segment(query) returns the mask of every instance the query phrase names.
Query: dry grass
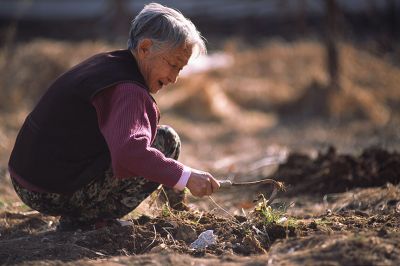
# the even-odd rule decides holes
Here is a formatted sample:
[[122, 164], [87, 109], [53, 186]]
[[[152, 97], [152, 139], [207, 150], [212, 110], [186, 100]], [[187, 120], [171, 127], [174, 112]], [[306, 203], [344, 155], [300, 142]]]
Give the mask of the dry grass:
[[88, 42], [74, 43], [70, 42], [52, 41], [43, 39], [39, 39], [26, 43], [17, 44], [13, 49], [4, 49], [0, 50], [0, 80], [1, 94], [4, 96], [0, 102], [0, 109], [13, 110], [19, 110], [21, 106], [32, 105], [40, 96], [52, 80], [69, 68], [86, 58], [98, 52], [114, 49], [116, 48], [101, 42]]
[[400, 80], [400, 69], [387, 60], [358, 49], [345, 42], [340, 45], [341, 91], [328, 92], [329, 85], [324, 61], [325, 55], [323, 46], [315, 41], [300, 41], [293, 43], [288, 43], [280, 41], [267, 42], [264, 47], [257, 49], [240, 50], [232, 44], [225, 51], [234, 56], [234, 64], [231, 68], [212, 71], [183, 80], [167, 92], [162, 92], [158, 97], [162, 109], [178, 114], [182, 117], [198, 120], [217, 121], [236, 130], [240, 120], [240, 129], [252, 133], [274, 127], [279, 121], [279, 115], [293, 116], [304, 114], [309, 118], [322, 115], [327, 118], [333, 118], [340, 121], [359, 119], [370, 120], [375, 126], [385, 126], [393, 117], [398, 115], [396, 107], [400, 101], [400, 92], [397, 88]]
[[[236, 114], [243, 111], [240, 107], [270, 111], [274, 111], [277, 106], [300, 97], [312, 83], [326, 85], [328, 78], [325, 71], [324, 52], [323, 46], [319, 42], [313, 41], [300, 41], [291, 43], [280, 41], [270, 41], [261, 48], [244, 50], [233, 43], [227, 43], [226, 52], [234, 56], [234, 64], [232, 68], [212, 71], [178, 83], [174, 90], [181, 90], [169, 97], [164, 93], [160, 93], [166, 100], [160, 99], [160, 104], [163, 109], [177, 108], [183, 116], [188, 109], [196, 117], [224, 119], [229, 117], [228, 113]], [[61, 73], [84, 59], [98, 52], [110, 50], [119, 48], [102, 42], [82, 42], [76, 43], [55, 41], [41, 39], [19, 44], [12, 49], [0, 49], [0, 86], [3, 97], [0, 102], [0, 109], [13, 110], [20, 109], [28, 103], [28, 107], [37, 100], [49, 83]], [[400, 100], [400, 91], [396, 88], [400, 81], [400, 70], [388, 61], [358, 49], [344, 42], [340, 47], [341, 55], [340, 62], [344, 91], [351, 91], [356, 88], [356, 94], [368, 93], [375, 99], [383, 103]], [[360, 98], [369, 98], [362, 95]], [[192, 107], [187, 109], [186, 104]]]

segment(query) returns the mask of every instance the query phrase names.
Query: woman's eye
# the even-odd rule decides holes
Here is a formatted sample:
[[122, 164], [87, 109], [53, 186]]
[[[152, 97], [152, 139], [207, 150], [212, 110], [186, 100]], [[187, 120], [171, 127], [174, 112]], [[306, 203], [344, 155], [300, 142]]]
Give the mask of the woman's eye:
[[169, 61], [165, 59], [164, 59], [168, 64], [169, 66], [175, 69], [179, 69], [178, 65], [174, 64]]

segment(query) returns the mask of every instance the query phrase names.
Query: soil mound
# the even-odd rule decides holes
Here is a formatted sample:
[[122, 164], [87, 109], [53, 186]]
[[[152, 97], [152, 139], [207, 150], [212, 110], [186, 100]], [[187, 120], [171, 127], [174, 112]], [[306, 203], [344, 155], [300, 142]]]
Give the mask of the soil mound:
[[381, 148], [373, 147], [364, 150], [360, 156], [343, 155], [337, 154], [335, 148], [331, 147], [324, 153], [320, 153], [315, 160], [304, 154], [296, 153], [290, 154], [286, 163], [280, 165], [277, 171], [274, 175], [278, 177], [279, 181], [283, 181], [289, 188], [288, 193], [300, 193], [323, 194], [343, 192], [358, 187], [370, 187], [381, 186], [387, 183], [398, 184], [400, 180], [400, 154], [397, 152], [390, 152]]

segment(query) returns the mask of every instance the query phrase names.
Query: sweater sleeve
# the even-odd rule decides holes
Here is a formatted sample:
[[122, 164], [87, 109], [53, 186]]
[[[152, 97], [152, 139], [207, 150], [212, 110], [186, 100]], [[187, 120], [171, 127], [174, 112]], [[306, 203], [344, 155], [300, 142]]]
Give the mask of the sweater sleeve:
[[[93, 98], [92, 103], [96, 110], [98, 118], [99, 127], [109, 147], [114, 177], [118, 178], [143, 177], [151, 181], [159, 183], [171, 188], [176, 185], [178, 189], [183, 189], [186, 185], [187, 179], [186, 167], [179, 162], [173, 159], [165, 157], [163, 153], [156, 149], [151, 147], [151, 143], [154, 141], [157, 125], [157, 108], [155, 103], [144, 89], [133, 83], [124, 83], [106, 89]], [[186, 179], [182, 181], [182, 177]]]

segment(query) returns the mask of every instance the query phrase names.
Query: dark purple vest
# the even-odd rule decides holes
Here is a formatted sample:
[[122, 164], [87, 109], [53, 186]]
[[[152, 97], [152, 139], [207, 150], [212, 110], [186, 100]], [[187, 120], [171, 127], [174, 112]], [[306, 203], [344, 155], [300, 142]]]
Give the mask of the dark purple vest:
[[92, 97], [106, 88], [124, 82], [138, 83], [142, 88], [147, 88], [133, 56], [128, 50], [118, 50], [113, 52], [98, 54], [86, 60], [60, 76], [55, 81], [48, 89], [34, 109], [27, 117], [17, 137], [15, 145], [10, 157], [9, 166], [15, 173], [28, 182], [49, 192], [64, 193], [69, 193], [74, 191], [88, 183], [96, 177], [101, 177], [106, 170], [110, 167], [111, 161], [109, 149], [99, 129], [96, 112], [91, 103]]

